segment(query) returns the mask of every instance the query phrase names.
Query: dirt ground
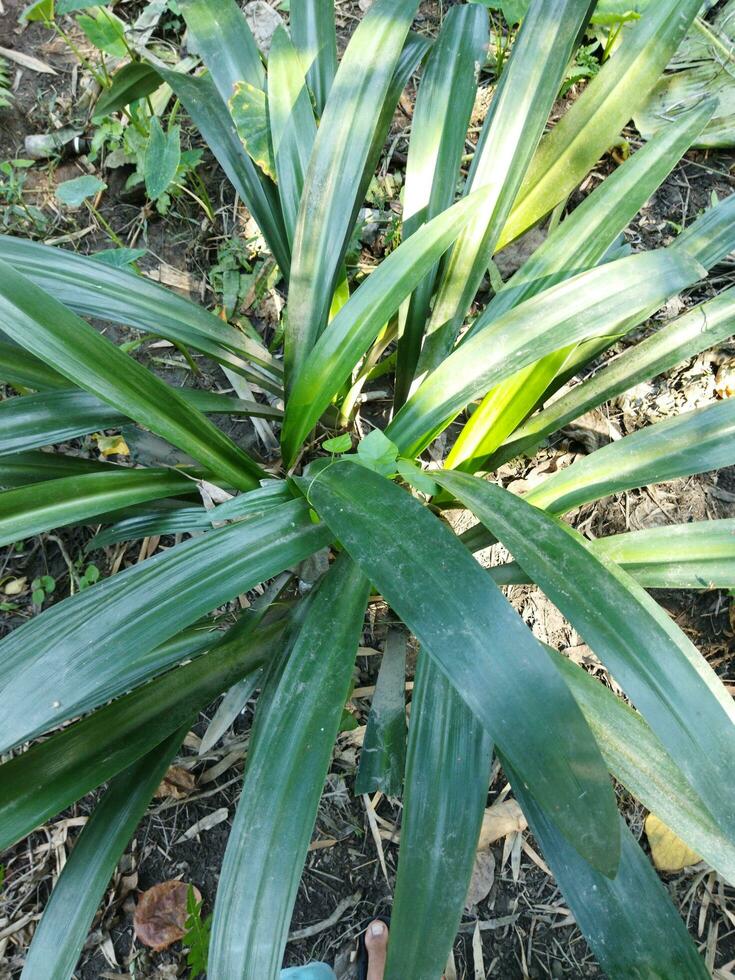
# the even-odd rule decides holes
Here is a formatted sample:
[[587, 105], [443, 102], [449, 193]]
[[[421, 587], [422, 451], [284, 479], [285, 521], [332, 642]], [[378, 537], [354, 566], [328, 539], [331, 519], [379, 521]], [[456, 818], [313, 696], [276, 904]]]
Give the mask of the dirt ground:
[[[252, 702], [227, 733], [209, 752], [199, 755], [199, 743], [218, 704], [201, 714], [176, 762], [194, 778], [180, 796], [155, 799], [119, 866], [96, 919], [76, 975], [80, 978], [172, 978], [186, 975], [185, 955], [179, 943], [160, 955], [152, 953], [133, 939], [132, 915], [138, 891], [178, 876], [200, 888], [206, 912], [213, 906], [222, 858], [239, 795], [253, 708]], [[361, 928], [374, 913], [390, 911], [398, 851], [391, 839], [400, 828], [401, 800], [356, 798], [353, 793], [360, 729], [341, 736], [326, 784], [292, 922], [286, 966], [317, 959], [335, 962], [342, 980], [352, 976], [349, 953]], [[455, 978], [586, 978], [602, 976], [529, 833], [517, 832], [497, 842], [485, 862], [487, 895], [466, 911], [452, 956]], [[207, 305], [215, 301], [207, 276], [223, 243], [241, 230], [247, 219], [215, 163], [207, 157], [201, 170], [216, 211], [213, 222], [184, 197], [164, 219], [122, 190], [122, 177], [107, 173], [110, 190], [100, 203], [100, 214], [122, 240], [148, 248], [141, 268]], [[595, 413], [530, 460], [507, 465], [498, 473], [503, 484], [519, 491], [578, 455], [663, 417], [712, 401], [716, 369], [735, 352], [729, 343], [687, 363]], [[54, 69], [54, 76], [14, 66], [14, 105], [0, 113], [0, 161], [24, 156], [24, 137], [69, 125], [88, 131], [88, 121], [76, 102], [79, 80], [75, 59], [62, 42], [39, 24], [18, 29], [19, 0], [0, 0], [0, 46], [34, 55]], [[0, 980], [19, 977], [26, 947], [50, 890], [96, 798], [93, 794], [10, 850], [2, 859], [7, 876], [0, 892]], [[687, 520], [735, 516], [735, 469], [612, 497], [579, 510], [574, 525], [590, 537]], [[637, 217], [625, 236], [636, 250], [665, 244], [717, 196], [733, 193], [733, 154], [691, 152]], [[735, 905], [732, 891], [702, 863], [664, 880], [718, 978], [735, 976]], [[45, 215], [43, 228], [24, 222], [5, 230], [89, 252], [111, 245], [102, 225], [84, 210], [73, 215], [58, 209], [52, 187], [88, 169], [83, 156], [68, 154], [55, 165], [39, 164], [28, 181], [28, 195]], [[730, 601], [723, 591], [658, 593], [656, 597], [699, 647], [726, 682], [735, 685], [735, 649]], [[22, 550], [0, 550], [0, 578], [51, 574], [57, 581], [56, 599], [65, 596], [74, 565], [94, 531], [80, 528], [28, 540]], [[514, 586], [509, 597], [538, 637], [586, 663], [594, 662], [579, 636], [536, 589]], [[356, 667], [356, 688], [366, 689], [351, 705], [361, 726], [365, 725], [382, 644], [393, 621], [389, 608], [372, 605]], [[132, 544], [122, 559], [117, 546], [89, 555], [106, 575], [114, 562], [139, 560], [173, 542], [167, 538]], [[390, 158], [381, 163], [383, 174], [398, 168], [405, 157], [411, 88], [395, 120]], [[179, 354], [167, 347], [154, 364], [173, 383], [182, 384], [190, 372]], [[209, 363], [198, 357], [198, 386], [227, 390], [225, 378]], [[338, 2], [340, 37], [343, 42], [362, 12], [358, 3]], [[714, 271], [704, 293], [735, 283], [735, 262], [729, 259]], [[642, 837], [644, 811], [621, 790], [621, 804], [633, 830]], [[606, 156], [570, 203], [570, 208], [616, 165]], [[1, 614], [0, 636], [24, 622], [31, 608], [27, 599], [16, 612]], [[418, 29], [435, 31], [442, 9], [435, 2], [422, 5]], [[265, 331], [270, 330], [272, 295], [246, 312]], [[668, 319], [702, 298], [702, 289], [671, 304], [657, 317]], [[496, 765], [487, 805], [505, 797], [509, 787]], [[258, 439], [249, 423], [232, 422], [231, 433], [245, 447]], [[371, 830], [368, 808], [373, 806], [380, 832], [379, 845]], [[96, 453], [92, 440], [73, 443], [80, 454]], [[486, 559], [495, 564], [503, 557], [498, 546]]]

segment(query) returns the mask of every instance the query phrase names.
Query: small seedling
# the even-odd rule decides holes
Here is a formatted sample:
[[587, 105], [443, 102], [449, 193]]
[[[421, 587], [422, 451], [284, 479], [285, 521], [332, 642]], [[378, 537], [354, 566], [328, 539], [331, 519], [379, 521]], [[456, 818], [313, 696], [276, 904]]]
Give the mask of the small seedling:
[[49, 575], [44, 575], [33, 579], [31, 584], [33, 605], [40, 607], [47, 598], [55, 591], [56, 585], [55, 579]]
[[79, 587], [80, 591], [85, 589], [96, 583], [100, 577], [100, 572], [97, 566], [93, 564], [89, 564], [79, 579]]
[[185, 922], [186, 931], [183, 940], [184, 945], [189, 947], [187, 958], [190, 980], [194, 980], [206, 971], [211, 929], [212, 915], [202, 916], [203, 901], [197, 901], [193, 887], [189, 885], [187, 895], [187, 918]]

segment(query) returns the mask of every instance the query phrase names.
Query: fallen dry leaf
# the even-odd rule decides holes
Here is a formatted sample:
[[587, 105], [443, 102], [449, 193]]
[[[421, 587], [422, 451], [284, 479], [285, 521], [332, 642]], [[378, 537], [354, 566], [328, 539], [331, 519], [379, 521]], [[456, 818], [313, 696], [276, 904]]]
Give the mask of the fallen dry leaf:
[[[140, 895], [134, 914], [134, 930], [136, 938], [142, 943], [158, 953], [184, 937], [187, 915], [187, 903], [188, 883], [177, 880], [170, 880], [153, 886]], [[193, 890], [197, 902], [201, 901], [201, 894], [195, 886]]]
[[527, 828], [527, 821], [518, 803], [511, 799], [497, 803], [485, 810], [477, 851], [485, 850], [496, 841], [511, 833], [523, 831]]
[[182, 799], [189, 795], [195, 784], [195, 778], [190, 772], [180, 766], [172, 765], [167, 771], [155, 794], [156, 798], [167, 798]]
[[674, 872], [698, 863], [702, 860], [700, 856], [685, 844], [671, 829], [651, 812], [646, 818], [644, 826], [651, 850], [653, 861], [656, 868], [661, 871]]
[[475, 906], [486, 898], [490, 891], [494, 882], [495, 872], [495, 859], [492, 851], [487, 850], [478, 852], [475, 856], [475, 861], [465, 902], [465, 907], [469, 909]]
[[18, 578], [11, 579], [4, 584], [3, 589], [3, 593], [8, 596], [14, 596], [21, 595], [26, 590], [27, 582], [27, 577], [20, 577]]

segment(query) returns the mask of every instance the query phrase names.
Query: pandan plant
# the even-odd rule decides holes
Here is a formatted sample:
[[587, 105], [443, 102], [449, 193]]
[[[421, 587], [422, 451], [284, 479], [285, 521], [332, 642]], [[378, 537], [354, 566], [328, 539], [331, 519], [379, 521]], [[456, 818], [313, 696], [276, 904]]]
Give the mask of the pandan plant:
[[[573, 529], [574, 510], [606, 495], [735, 464], [735, 400], [724, 400], [643, 428], [547, 476], [521, 496], [502, 488], [492, 474], [592, 408], [731, 336], [735, 319], [735, 291], [726, 289], [644, 336], [590, 376], [588, 366], [683, 290], [693, 289], [735, 245], [733, 196], [709, 208], [666, 247], [632, 255], [620, 235], [703, 130], [715, 108], [709, 101], [665, 126], [559, 222], [565, 203], [644, 101], [700, 9], [700, 0], [659, 0], [628, 25], [611, 58], [547, 133], [548, 118], [595, 4], [587, 0], [533, 0], [514, 41], [466, 174], [465, 139], [488, 40], [487, 11], [475, 2], [452, 6], [435, 40], [410, 31], [419, 0], [374, 0], [338, 62], [331, 0], [291, 0], [290, 31], [278, 29], [265, 64], [235, 0], [180, 0], [190, 43], [204, 65], [188, 75], [142, 51], [103, 94], [108, 108], [125, 104], [142, 79], [170, 85], [256, 221], [279, 268], [286, 300], [282, 350], [135, 274], [65, 250], [10, 237], [0, 238], [0, 378], [23, 393], [0, 404], [0, 533], [3, 545], [67, 525], [102, 525], [93, 546], [174, 533], [185, 538], [37, 614], [0, 642], [0, 839], [6, 848], [98, 786], [108, 784], [53, 890], [28, 952], [23, 978], [69, 978], [109, 879], [160, 779], [200, 710], [224, 691], [236, 709], [260, 689], [241, 796], [228, 841], [214, 911], [208, 975], [219, 980], [277, 977], [305, 857], [351, 682], [366, 606], [373, 589], [386, 601], [419, 645], [405, 768], [395, 774], [396, 728], [383, 725], [382, 704], [403, 694], [402, 656], [386, 651], [366, 737], [383, 762], [368, 775], [403, 799], [387, 976], [393, 980], [438, 980], [460, 923], [495, 756], [574, 915], [605, 973], [611, 977], [705, 978], [709, 974], [665, 888], [618, 811], [612, 776], [729, 881], [735, 883], [735, 733], [732, 698], [703, 657], [647, 590], [732, 587], [735, 576], [735, 521], [694, 522], [588, 540]], [[356, 288], [344, 260], [400, 96], [414, 72], [419, 79], [406, 168], [401, 241]], [[89, 316], [168, 339], [223, 365], [242, 397], [173, 387], [89, 324]], [[630, 705], [571, 660], [535, 639], [499, 586], [535, 582], [620, 684]], [[47, 450], [49, 446], [123, 423], [148, 430], [185, 456], [180, 465], [118, 465]], [[280, 458], [262, 462], [207, 418], [211, 414], [263, 417], [280, 430]], [[511, 279], [484, 288], [491, 257], [554, 211], [553, 231]], [[359, 391], [377, 374], [392, 381], [393, 411], [355, 434]], [[285, 571], [327, 548], [331, 563], [314, 589], [299, 599], [282, 592]], [[472, 554], [497, 539], [515, 560], [485, 569]], [[244, 612], [216, 614], [237, 596], [267, 582], [264, 598]], [[471, 510], [478, 524], [457, 536], [444, 518], [454, 506]], [[224, 489], [213, 509], [199, 503], [198, 487]]]

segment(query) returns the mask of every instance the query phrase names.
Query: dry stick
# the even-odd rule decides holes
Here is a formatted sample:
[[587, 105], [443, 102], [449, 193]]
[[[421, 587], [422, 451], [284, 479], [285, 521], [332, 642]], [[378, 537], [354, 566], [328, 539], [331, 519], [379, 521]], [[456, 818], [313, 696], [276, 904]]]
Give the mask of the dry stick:
[[341, 901], [330, 916], [323, 920], [310, 926], [291, 932], [288, 938], [288, 943], [299, 941], [310, 938], [328, 929], [337, 924], [346, 910], [358, 904], [362, 897], [362, 893], [359, 891]]

